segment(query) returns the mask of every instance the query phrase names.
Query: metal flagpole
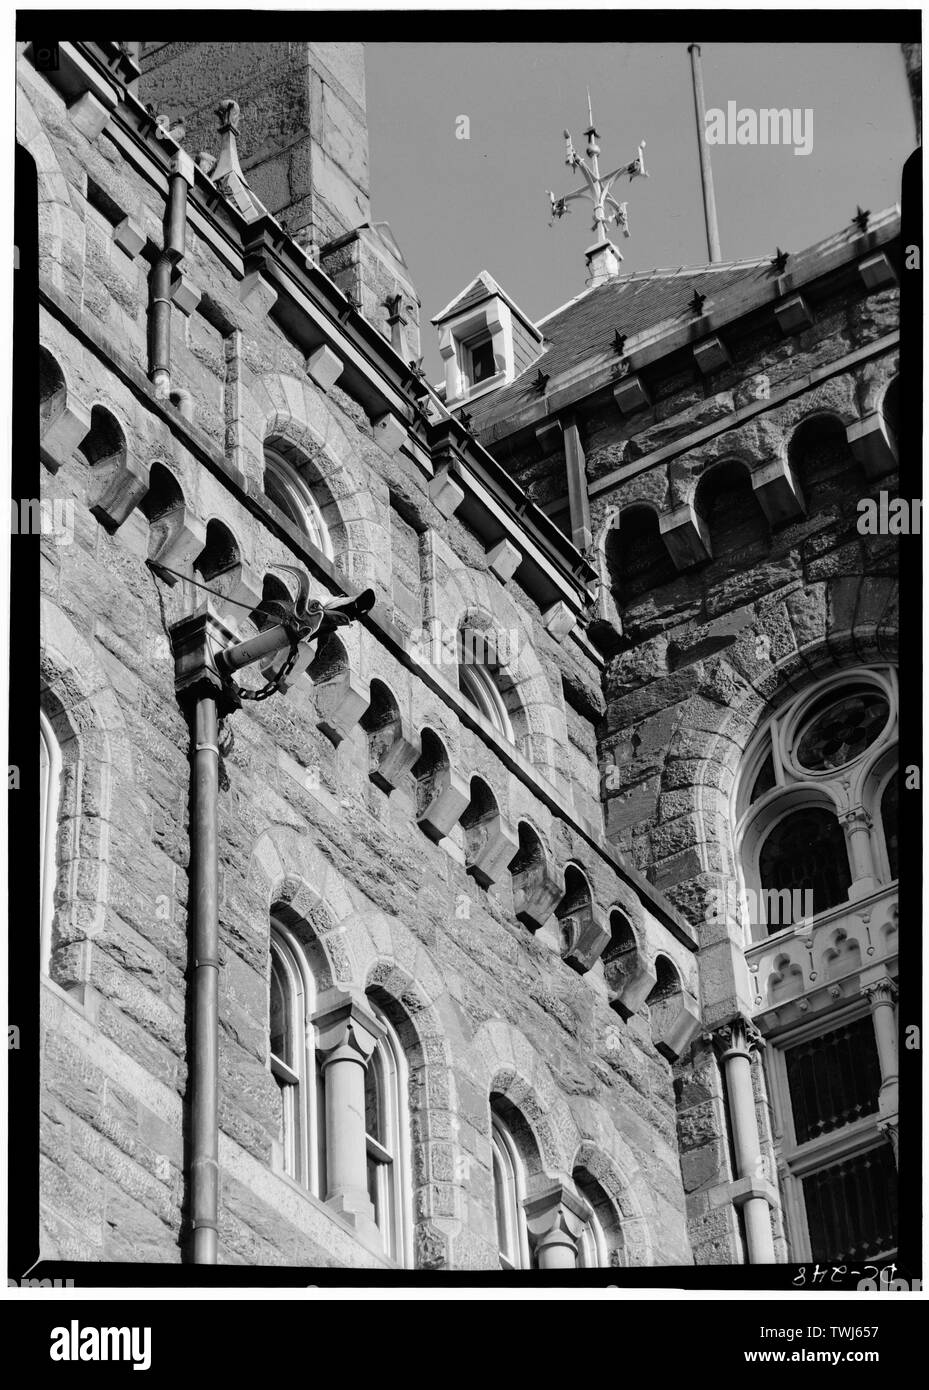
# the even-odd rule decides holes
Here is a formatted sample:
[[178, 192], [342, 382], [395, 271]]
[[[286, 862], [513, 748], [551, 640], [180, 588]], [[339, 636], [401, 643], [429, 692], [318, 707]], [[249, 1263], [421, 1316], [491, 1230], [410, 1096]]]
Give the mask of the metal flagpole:
[[691, 57], [696, 124], [699, 151], [708, 254], [711, 264], [722, 261], [719, 238], [713, 181], [709, 150], [706, 140], [705, 125], [705, 107], [700, 50], [699, 44], [690, 44], [688, 50]]

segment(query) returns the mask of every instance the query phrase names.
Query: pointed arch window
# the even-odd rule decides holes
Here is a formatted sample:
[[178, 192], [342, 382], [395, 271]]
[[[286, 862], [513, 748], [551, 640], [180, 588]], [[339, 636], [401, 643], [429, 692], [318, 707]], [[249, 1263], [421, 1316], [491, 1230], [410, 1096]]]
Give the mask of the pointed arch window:
[[40, 958], [42, 971], [48, 974], [51, 952], [52, 926], [54, 914], [54, 898], [57, 873], [57, 839], [62, 758], [60, 748], [50, 723], [45, 714], [40, 709], [40, 759], [39, 766], [40, 836]]

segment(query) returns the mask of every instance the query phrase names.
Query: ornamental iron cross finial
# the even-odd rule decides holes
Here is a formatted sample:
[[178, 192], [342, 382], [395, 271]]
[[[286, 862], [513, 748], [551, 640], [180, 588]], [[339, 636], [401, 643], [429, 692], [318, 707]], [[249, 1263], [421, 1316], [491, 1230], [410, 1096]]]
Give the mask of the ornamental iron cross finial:
[[631, 180], [639, 176], [648, 177], [644, 162], [645, 140], [640, 141], [635, 159], [602, 176], [599, 170], [600, 147], [596, 144], [600, 134], [595, 127], [588, 88], [588, 108], [589, 124], [584, 133], [587, 138], [586, 161], [576, 154], [569, 130], [564, 131], [566, 143], [566, 163], [570, 168], [580, 170], [586, 180], [584, 185], [559, 198], [549, 191], [552, 219], [561, 219], [569, 210], [569, 204], [580, 198], [588, 198], [593, 205], [594, 217], [592, 228], [596, 233], [598, 245], [608, 243], [606, 224], [611, 218], [625, 235], [629, 237], [627, 204], [618, 202], [610, 192], [617, 179], [626, 176]]

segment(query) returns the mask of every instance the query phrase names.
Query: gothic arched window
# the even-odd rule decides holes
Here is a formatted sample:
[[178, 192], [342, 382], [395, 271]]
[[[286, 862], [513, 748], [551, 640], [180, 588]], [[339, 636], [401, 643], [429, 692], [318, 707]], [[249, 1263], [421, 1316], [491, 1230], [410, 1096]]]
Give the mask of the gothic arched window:
[[897, 726], [896, 675], [891, 667], [873, 667], [834, 674], [794, 698], [771, 719], [751, 745], [736, 784], [734, 799], [736, 841], [755, 938], [827, 911], [853, 898], [866, 897], [897, 875], [897, 782], [891, 775], [896, 754]]

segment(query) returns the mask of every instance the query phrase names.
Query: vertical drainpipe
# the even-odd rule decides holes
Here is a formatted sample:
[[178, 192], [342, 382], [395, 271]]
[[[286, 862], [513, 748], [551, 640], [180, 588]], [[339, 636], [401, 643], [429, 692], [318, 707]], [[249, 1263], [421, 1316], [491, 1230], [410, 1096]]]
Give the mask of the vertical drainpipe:
[[207, 694], [198, 694], [190, 711], [193, 756], [191, 822], [191, 847], [194, 918], [192, 935], [190, 1101], [191, 1131], [191, 1216], [194, 1264], [216, 1264], [218, 1243], [218, 1019], [219, 985], [218, 863], [218, 720], [216, 699]]
[[160, 399], [169, 399], [171, 387], [171, 292], [174, 270], [183, 259], [186, 251], [187, 199], [188, 187], [193, 186], [195, 165], [191, 156], [179, 150], [171, 164], [164, 227], [164, 245], [155, 262], [152, 277], [151, 322], [151, 358], [150, 377]]
[[188, 719], [191, 736], [190, 863], [189, 988], [190, 1046], [188, 1057], [189, 1134], [188, 1177], [193, 1263], [216, 1264], [218, 1255], [219, 1197], [218, 1120], [219, 1098], [218, 1050], [219, 1040], [219, 881], [218, 866], [219, 718], [238, 707], [238, 701], [224, 688], [212, 656], [227, 645], [231, 634], [206, 606], [176, 623], [171, 632], [175, 661], [175, 690]]

